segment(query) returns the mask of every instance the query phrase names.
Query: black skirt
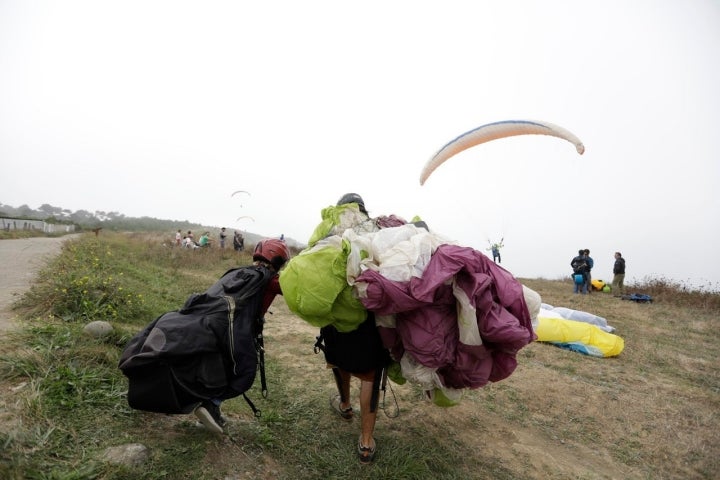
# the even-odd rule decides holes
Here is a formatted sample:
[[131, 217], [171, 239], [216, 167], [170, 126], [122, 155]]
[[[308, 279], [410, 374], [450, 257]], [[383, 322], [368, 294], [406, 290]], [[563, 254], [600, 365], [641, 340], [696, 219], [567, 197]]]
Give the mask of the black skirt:
[[321, 334], [323, 339], [325, 359], [330, 364], [351, 373], [363, 373], [377, 370], [389, 364], [390, 360], [389, 353], [384, 347], [375, 323], [375, 315], [370, 311], [367, 318], [357, 329], [350, 332], [340, 332], [332, 325], [321, 328]]

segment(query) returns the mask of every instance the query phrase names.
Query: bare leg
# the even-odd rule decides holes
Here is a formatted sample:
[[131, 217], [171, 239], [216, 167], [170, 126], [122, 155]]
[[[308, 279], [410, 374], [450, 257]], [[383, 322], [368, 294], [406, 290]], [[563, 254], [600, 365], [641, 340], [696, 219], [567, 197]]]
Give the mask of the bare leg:
[[372, 447], [375, 445], [373, 437], [374, 428], [376, 421], [377, 413], [377, 409], [373, 412], [371, 412], [371, 402], [373, 387], [373, 381], [361, 381], [360, 401], [361, 413], [361, 442], [363, 446]]
[[338, 368], [337, 370], [339, 377], [339, 383], [338, 387], [340, 391], [341, 399], [344, 399], [346, 401], [341, 401], [340, 405], [342, 409], [346, 409], [351, 407], [350, 390], [350, 383], [351, 377], [350, 373]]

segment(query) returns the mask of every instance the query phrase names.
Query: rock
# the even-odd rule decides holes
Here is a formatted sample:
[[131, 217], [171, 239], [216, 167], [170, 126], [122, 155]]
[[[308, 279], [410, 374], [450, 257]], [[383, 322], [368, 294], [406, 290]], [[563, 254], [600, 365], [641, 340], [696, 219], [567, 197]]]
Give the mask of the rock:
[[142, 465], [149, 458], [150, 452], [148, 448], [142, 444], [133, 443], [107, 448], [102, 457], [103, 460], [109, 463], [134, 467]]
[[100, 338], [104, 337], [108, 335], [113, 331], [113, 327], [109, 322], [105, 321], [92, 321], [86, 325], [83, 329], [84, 332], [96, 338]]

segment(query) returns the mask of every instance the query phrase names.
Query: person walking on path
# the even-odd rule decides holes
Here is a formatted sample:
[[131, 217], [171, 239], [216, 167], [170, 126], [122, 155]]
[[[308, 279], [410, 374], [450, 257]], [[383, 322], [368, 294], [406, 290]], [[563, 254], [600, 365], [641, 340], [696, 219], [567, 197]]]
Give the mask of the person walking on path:
[[614, 256], [615, 260], [613, 268], [613, 274], [614, 274], [611, 286], [613, 292], [617, 292], [620, 296], [624, 290], [625, 264], [625, 260], [620, 252], [615, 252]]

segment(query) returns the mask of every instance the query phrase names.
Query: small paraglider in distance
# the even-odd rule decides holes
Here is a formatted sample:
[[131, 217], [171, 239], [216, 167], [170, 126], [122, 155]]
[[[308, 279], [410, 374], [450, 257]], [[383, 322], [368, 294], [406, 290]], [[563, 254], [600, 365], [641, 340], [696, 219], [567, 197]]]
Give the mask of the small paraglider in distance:
[[[250, 195], [250, 193], [246, 191], [242, 190], [237, 190], [232, 193], [231, 196], [232, 197], [239, 193], [243, 193], [248, 195], [249, 197]], [[244, 205], [240, 205], [241, 207]]]
[[575, 145], [577, 152], [582, 155], [586, 149], [580, 139], [566, 129], [548, 122], [528, 120], [507, 120], [484, 125], [464, 133], [442, 147], [425, 165], [420, 176], [420, 184], [423, 185], [434, 170], [451, 157], [471, 147], [497, 139], [521, 135], [548, 135], [563, 139]]
[[501, 263], [501, 259], [500, 250], [504, 245], [503, 244], [504, 237], [497, 243], [492, 243], [488, 238], [488, 242], [490, 245], [490, 247], [486, 249], [492, 252], [493, 260], [496, 263]]
[[236, 221], [239, 221], [243, 219], [249, 219], [254, 222], [255, 222], [254, 218], [250, 216], [241, 216], [237, 218]]

